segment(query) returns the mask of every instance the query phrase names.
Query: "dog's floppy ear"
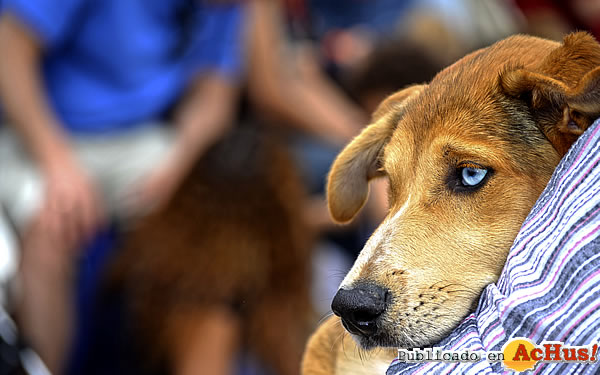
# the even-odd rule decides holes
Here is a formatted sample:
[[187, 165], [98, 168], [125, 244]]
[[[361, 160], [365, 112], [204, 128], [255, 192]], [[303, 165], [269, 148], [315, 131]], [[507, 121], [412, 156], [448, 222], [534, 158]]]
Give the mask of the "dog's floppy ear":
[[425, 85], [415, 85], [404, 89], [390, 96], [381, 103], [373, 114], [372, 123], [363, 130], [338, 156], [333, 164], [328, 178], [327, 195], [330, 214], [336, 222], [344, 223], [350, 221], [363, 206], [368, 196], [368, 181], [380, 175], [378, 162], [383, 149], [391, 137], [404, 106], [408, 100], [420, 94]]
[[563, 156], [570, 146], [600, 114], [600, 46], [592, 36], [586, 33], [580, 32], [566, 36], [562, 45], [550, 53], [535, 70], [517, 69], [505, 71], [500, 76], [500, 85], [506, 94], [526, 100], [532, 111], [533, 116], [541, 130], [559, 153]]

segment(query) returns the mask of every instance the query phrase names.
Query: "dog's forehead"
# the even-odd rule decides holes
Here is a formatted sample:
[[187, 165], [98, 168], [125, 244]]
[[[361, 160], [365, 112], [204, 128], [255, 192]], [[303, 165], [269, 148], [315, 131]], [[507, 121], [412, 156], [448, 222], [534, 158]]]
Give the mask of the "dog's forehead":
[[385, 158], [397, 158], [399, 154], [405, 155], [410, 154], [415, 157], [429, 151], [439, 152], [445, 149], [472, 147], [476, 145], [482, 145], [502, 151], [508, 142], [519, 143], [523, 142], [518, 130], [507, 118], [504, 107], [490, 95], [472, 96], [464, 95], [459, 91], [445, 95], [434, 89], [427, 88], [416, 101], [408, 104], [402, 117], [398, 119], [393, 133], [385, 153]]
[[395, 122], [395, 128], [384, 155], [384, 163], [396, 165], [410, 157], [415, 158], [421, 156], [424, 150], [434, 150], [438, 152], [448, 146], [468, 146], [475, 144], [484, 145], [493, 152], [488, 155], [507, 159], [517, 170], [533, 163], [518, 159], [524, 156], [529, 157], [531, 149], [547, 143], [547, 141], [532, 119], [524, 104], [506, 96], [499, 90], [498, 79], [501, 72], [513, 66], [530, 66], [536, 62], [525, 52], [530, 46], [531, 40], [525, 40], [520, 37], [514, 37], [502, 43], [478, 51], [466, 57], [439, 73], [417, 98], [412, 99], [403, 107], [401, 116], [390, 116]]
[[422, 93], [420, 98], [407, 106], [403, 116], [399, 119], [391, 138], [384, 150], [383, 161], [385, 169], [389, 171], [409, 166], [422, 165], [424, 161], [442, 160], [446, 150], [462, 150], [464, 155], [473, 155], [470, 161], [481, 160], [483, 165], [498, 166], [515, 170], [524, 170], [540, 162], [530, 150], [550, 145], [547, 140], [527, 113], [510, 102], [503, 102], [502, 98], [494, 97], [491, 92], [487, 95], [473, 96], [463, 95], [459, 92], [455, 95], [444, 96], [428, 88]]

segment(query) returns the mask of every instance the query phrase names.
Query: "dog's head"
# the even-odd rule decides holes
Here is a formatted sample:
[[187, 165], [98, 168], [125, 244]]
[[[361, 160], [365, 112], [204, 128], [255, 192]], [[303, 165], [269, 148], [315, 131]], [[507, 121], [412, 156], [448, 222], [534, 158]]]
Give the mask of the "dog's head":
[[341, 152], [331, 170], [328, 183], [328, 199], [331, 215], [338, 222], [349, 222], [367, 200], [369, 180], [384, 175], [389, 181], [389, 214], [368, 241], [334, 299], [332, 308], [361, 346], [426, 346], [434, 343], [450, 332], [474, 307], [483, 288], [496, 280], [505, 262], [507, 253], [522, 223], [567, 149], [600, 113], [600, 45], [587, 33], [568, 35], [562, 44], [526, 36], [514, 36], [471, 54], [439, 73], [429, 84], [409, 87], [387, 98], [374, 114], [372, 123]]

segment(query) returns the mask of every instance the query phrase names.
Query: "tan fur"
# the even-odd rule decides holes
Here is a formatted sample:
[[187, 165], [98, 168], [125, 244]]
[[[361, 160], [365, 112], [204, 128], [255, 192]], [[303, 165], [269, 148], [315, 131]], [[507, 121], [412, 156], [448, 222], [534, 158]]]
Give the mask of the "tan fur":
[[395, 350], [381, 348], [368, 353], [357, 348], [349, 334], [345, 331], [337, 317], [333, 316], [324, 322], [307, 343], [306, 356], [309, 360], [303, 361], [302, 373], [316, 375], [344, 374], [346, 375], [383, 374], [396, 354]]
[[[367, 196], [369, 179], [382, 175], [389, 180], [390, 213], [368, 241], [341, 287], [348, 290], [358, 283], [373, 283], [390, 290], [391, 299], [377, 326], [381, 328], [376, 337], [353, 336], [355, 346], [332, 338], [339, 330], [333, 318], [317, 331], [309, 343], [304, 358], [303, 374], [338, 373], [339, 361], [362, 347], [416, 347], [433, 345], [449, 333], [475, 306], [483, 287], [496, 280], [504, 264], [507, 253], [524, 219], [547, 183], [554, 169], [569, 147], [600, 113], [600, 45], [585, 32], [566, 36], [562, 44], [528, 36], [514, 36], [466, 56], [441, 72], [427, 85], [396, 94], [401, 100], [390, 107], [388, 100], [377, 111], [373, 123], [345, 148], [334, 163], [329, 177], [328, 196], [332, 217], [341, 222], [349, 221], [359, 210]], [[458, 172], [464, 165], [484, 167], [490, 171], [490, 178], [477, 190], [465, 192], [453, 188]]]

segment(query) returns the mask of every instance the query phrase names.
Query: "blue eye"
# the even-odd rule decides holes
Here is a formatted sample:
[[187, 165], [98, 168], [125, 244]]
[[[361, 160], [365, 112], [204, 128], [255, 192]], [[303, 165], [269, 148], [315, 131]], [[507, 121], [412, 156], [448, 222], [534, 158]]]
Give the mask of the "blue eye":
[[481, 183], [487, 175], [488, 171], [487, 169], [469, 167], [461, 168], [462, 185], [469, 187], [475, 186]]

